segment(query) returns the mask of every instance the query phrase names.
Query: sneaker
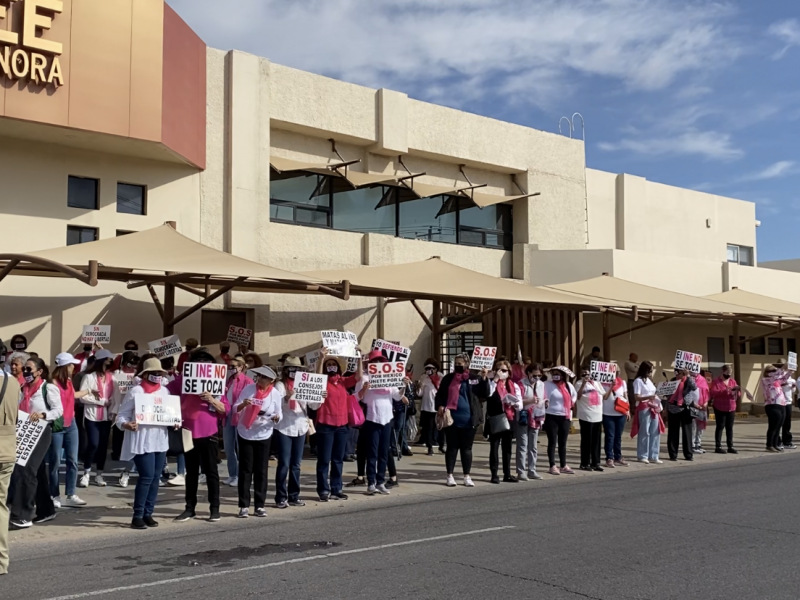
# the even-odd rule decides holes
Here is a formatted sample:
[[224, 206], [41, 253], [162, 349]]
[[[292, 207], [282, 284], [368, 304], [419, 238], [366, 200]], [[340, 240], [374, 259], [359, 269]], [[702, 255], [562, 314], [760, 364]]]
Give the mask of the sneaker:
[[528, 477], [525, 473], [518, 473], [517, 478], [518, 481], [528, 481], [529, 478]]
[[336, 493], [331, 494], [330, 499], [334, 500], [335, 501], [341, 501], [348, 500], [349, 496], [345, 494], [340, 492], [341, 493], [335, 494]]
[[767, 447], [766, 450], [767, 452], [776, 453], [780, 451], [776, 448], [772, 447]]
[[160, 479], [159, 482], [159, 488], [164, 487], [168, 484], [162, 479]]
[[216, 522], [220, 521], [220, 516], [219, 509], [212, 509], [210, 513], [210, 515], [208, 519], [209, 522]]
[[302, 507], [306, 505], [307, 504], [303, 501], [299, 499], [296, 500], [290, 501], [288, 502], [289, 506], [296, 507]]
[[382, 495], [389, 495], [390, 493], [385, 484], [380, 484], [376, 486], [376, 490]]
[[785, 448], [789, 450], [793, 450], [797, 448], [797, 446], [792, 443], [789, 444], [784, 446]]
[[267, 517], [267, 512], [266, 508], [262, 507], [255, 509], [255, 517], [262, 518]]
[[698, 447], [694, 449], [694, 452], [698, 454], [705, 454], [705, 451], [700, 447]]
[[201, 484], [206, 484], [207, 482], [207, 478], [205, 474], [200, 474], [198, 478], [198, 483]]
[[153, 519], [152, 515], [148, 515], [148, 516], [143, 517], [144, 522], [147, 526], [148, 527], [153, 528], [158, 527], [159, 523]]
[[363, 478], [356, 477], [356, 478], [351, 481], [351, 482], [347, 484], [347, 487], [354, 487], [365, 486], [367, 481]]
[[168, 480], [167, 484], [171, 486], [184, 486], [185, 484], [185, 476], [181, 475], [177, 475], [173, 478]]
[[591, 470], [597, 472], [603, 472], [604, 470], [603, 468], [598, 465], [596, 465], [591, 467]]
[[90, 480], [90, 474], [88, 473], [83, 474], [76, 485], [79, 487], [85, 488], [88, 487]]
[[67, 496], [61, 506], [68, 507], [79, 507], [84, 506], [88, 504], [76, 495], [70, 495], [72, 496]]
[[534, 480], [542, 480], [543, 478], [542, 476], [538, 475], [538, 473], [534, 471], [530, 471], [528, 475], [529, 479]]
[[174, 522], [184, 522], [196, 518], [196, 514], [194, 510], [184, 510], [181, 514], [174, 518]]
[[330, 497], [328, 496], [320, 496], [319, 498], [319, 502], [327, 503], [328, 502]]
[[32, 527], [33, 523], [31, 521], [23, 520], [11, 520], [9, 529], [14, 530], [26, 529]]
[[99, 474], [95, 476], [95, 485], [99, 487], [106, 487], [106, 483], [102, 475], [103, 474]]
[[561, 473], [558, 467], [554, 466], [548, 470], [548, 472], [549, 474], [554, 475], [560, 475]]
[[228, 484], [231, 487], [238, 487], [238, 477], [231, 478]]
[[656, 459], [652, 461], [654, 464], [658, 464], [659, 465], [663, 464], [663, 461], [658, 459]]
[[143, 518], [134, 517], [131, 522], [130, 528], [137, 530], [147, 530], [148, 527]]
[[638, 461], [640, 463], [646, 464], [650, 464], [650, 461], [646, 458], [639, 458]]
[[124, 472], [120, 475], [119, 480], [119, 486], [123, 488], [127, 488], [129, 483], [129, 474], [128, 472]]
[[279, 509], [286, 509], [289, 507], [289, 503], [286, 501], [282, 501], [280, 502], [276, 502], [275, 506]]
[[240, 508], [238, 513], [237, 518], [242, 518], [242, 519], [250, 517], [249, 516], [249, 508]]
[[52, 503], [53, 501], [54, 508], [58, 509], [62, 508], [62, 504], [60, 496], [57, 496], [52, 498]]
[[367, 488], [366, 494], [369, 495], [373, 495], [377, 493], [377, 488], [374, 484], [370, 484]]
[[738, 450], [732, 447], [729, 447], [727, 451], [727, 453], [732, 454], [738, 454]]
[[715, 449], [715, 453], [718, 454], [727, 454], [727, 451], [721, 448], [722, 447], [718, 447]]
[[606, 467], [609, 468], [615, 468], [615, 464], [613, 460], [609, 459], [606, 462]]
[[625, 467], [629, 466], [629, 463], [623, 458], [618, 459], [620, 460], [614, 461], [614, 465], [617, 466]]
[[574, 472], [568, 465], [561, 469], [561, 473], [564, 474], [574, 474]]
[[223, 485], [229, 485], [231, 481], [234, 478], [230, 477], [228, 477], [221, 481], [222, 486]]
[[504, 476], [503, 481], [506, 482], [510, 483], [514, 483], [518, 482], [518, 479], [516, 477], [509, 475], [508, 476]]
[[399, 481], [389, 479], [391, 480], [386, 481], [385, 485], [387, 489], [391, 489], [399, 486]]
[[475, 484], [469, 475], [464, 476], [464, 483], [465, 487], [474, 487]]
[[41, 524], [52, 520], [56, 518], [56, 514], [55, 512], [51, 514], [43, 517], [36, 517], [32, 520], [33, 524]]
[[453, 475], [448, 475], [447, 478], [446, 483], [447, 487], [454, 487], [457, 485], [456, 483]]

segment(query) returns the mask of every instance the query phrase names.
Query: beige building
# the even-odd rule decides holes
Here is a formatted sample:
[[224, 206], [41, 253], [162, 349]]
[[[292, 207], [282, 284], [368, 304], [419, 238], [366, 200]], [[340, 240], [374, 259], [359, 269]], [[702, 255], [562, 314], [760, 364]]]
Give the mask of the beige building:
[[[71, 0], [40, 35], [64, 47], [47, 55], [62, 64], [63, 86], [0, 72], [0, 197], [3, 252], [25, 252], [108, 238], [174, 221], [179, 231], [205, 245], [294, 272], [404, 263], [436, 257], [485, 274], [519, 280], [522, 285], [558, 284], [608, 274], [624, 279], [703, 297], [736, 287], [792, 301], [800, 298], [800, 273], [757, 268], [755, 205], [746, 202], [586, 168], [584, 142], [415, 100], [398, 91], [370, 89], [271, 63], [267, 58], [207, 48], [162, 0], [126, 0], [133, 7], [125, 16], [109, 10], [101, 0]], [[257, 352], [272, 358], [317, 347], [322, 328], [345, 328], [371, 341], [382, 323], [384, 337], [411, 345], [416, 363], [430, 353], [431, 336], [412, 306], [396, 303], [379, 310], [378, 299], [236, 293], [226, 295], [177, 327], [177, 334], [212, 345], [222, 340], [228, 323], [253, 327]], [[78, 282], [13, 276], [2, 281], [0, 338], [22, 332], [44, 357], [77, 347], [83, 324], [111, 323], [114, 350], [133, 337], [142, 345], [161, 336], [161, 324], [147, 292], [107, 281], [92, 289]], [[633, 350], [667, 368], [677, 347], [709, 356], [715, 364], [731, 360], [728, 323], [677, 320], [613, 339], [613, 357], [622, 360]], [[796, 347], [791, 333], [748, 346], [742, 362], [748, 372]], [[374, 175], [372, 186], [346, 186], [324, 165], [345, 164], [348, 173]], [[585, 345], [600, 344], [599, 316], [584, 316]], [[481, 339], [477, 322], [452, 335], [452, 347]], [[415, 198], [397, 179], [410, 176], [422, 199]], [[0, 51], [27, 52], [25, 44], [9, 45], [0, 38]], [[187, 305], [195, 300], [179, 291], [178, 302]], [[763, 333], [757, 326], [746, 326], [742, 334]], [[10, 32], [16, 21], [6, 18], [0, 24]], [[430, 316], [432, 304], [421, 302], [421, 309]], [[612, 318], [615, 330], [629, 325]], [[413, 278], [403, 284], [413, 291]]]

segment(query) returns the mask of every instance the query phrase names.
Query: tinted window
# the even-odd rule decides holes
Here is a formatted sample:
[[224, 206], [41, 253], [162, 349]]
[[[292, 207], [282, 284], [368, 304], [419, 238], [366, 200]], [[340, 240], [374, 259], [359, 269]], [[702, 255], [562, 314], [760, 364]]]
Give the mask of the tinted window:
[[400, 203], [400, 212], [399, 235], [404, 238], [441, 242], [456, 243], [456, 212], [448, 213], [437, 218], [436, 216], [443, 204], [443, 197], [436, 197]]
[[396, 205], [393, 204], [376, 209], [383, 196], [383, 188], [365, 188], [353, 191], [336, 193], [333, 197], [333, 225], [334, 229], [362, 232], [379, 233], [396, 236]]
[[98, 230], [95, 228], [68, 226], [67, 229], [67, 246], [96, 241], [98, 238]]
[[74, 208], [90, 210], [98, 210], [98, 191], [99, 183], [97, 179], [86, 178], [74, 176], [68, 176], [68, 206]]
[[139, 215], [145, 215], [145, 186], [117, 183], [117, 212], [121, 213]]

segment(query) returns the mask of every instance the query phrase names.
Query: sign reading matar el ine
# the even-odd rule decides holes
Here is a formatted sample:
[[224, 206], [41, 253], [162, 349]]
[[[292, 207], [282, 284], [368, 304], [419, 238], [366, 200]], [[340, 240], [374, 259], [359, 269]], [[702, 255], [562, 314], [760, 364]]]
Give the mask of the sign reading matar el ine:
[[[42, 86], [53, 85], [57, 88], [65, 84], [60, 61], [63, 50], [62, 43], [46, 39], [47, 32], [51, 29], [53, 20], [64, 11], [64, 0], [4, 0], [0, 5], [0, 76], [4, 76], [12, 81], [28, 81]], [[23, 14], [20, 30], [14, 30], [12, 24], [5, 23], [9, 16], [8, 4], [22, 6]]]

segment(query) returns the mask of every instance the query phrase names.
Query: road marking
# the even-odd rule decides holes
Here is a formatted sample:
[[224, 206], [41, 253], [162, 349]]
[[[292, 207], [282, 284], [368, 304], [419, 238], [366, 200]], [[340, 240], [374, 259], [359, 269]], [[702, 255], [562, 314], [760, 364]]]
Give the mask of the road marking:
[[377, 551], [385, 549], [442, 540], [512, 529], [514, 526], [495, 527], [406, 541], [315, 555], [284, 560], [265, 564], [200, 574], [131, 585], [50, 598], [46, 600], [72, 600], [97, 596], [118, 592], [127, 591], [220, 576], [270, 568], [299, 563], [332, 558], [353, 554]]

